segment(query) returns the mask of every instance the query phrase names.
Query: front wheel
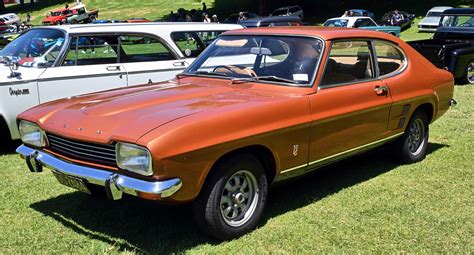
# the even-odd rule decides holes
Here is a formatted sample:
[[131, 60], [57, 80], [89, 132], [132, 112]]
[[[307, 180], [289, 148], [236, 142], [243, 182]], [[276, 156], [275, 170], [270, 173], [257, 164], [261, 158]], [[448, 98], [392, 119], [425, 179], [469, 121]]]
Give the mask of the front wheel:
[[409, 122], [405, 132], [394, 145], [395, 153], [399, 160], [403, 163], [412, 163], [420, 161], [426, 156], [427, 146], [428, 146], [429, 130], [428, 119], [425, 113], [421, 110], [417, 110], [413, 115]]
[[257, 225], [263, 213], [266, 201], [268, 186], [263, 166], [257, 159], [250, 155], [233, 157], [221, 163], [214, 169], [206, 182], [200, 195], [193, 205], [195, 219], [199, 227], [206, 233], [218, 239], [225, 240], [229, 240], [240, 236], [254, 229]]

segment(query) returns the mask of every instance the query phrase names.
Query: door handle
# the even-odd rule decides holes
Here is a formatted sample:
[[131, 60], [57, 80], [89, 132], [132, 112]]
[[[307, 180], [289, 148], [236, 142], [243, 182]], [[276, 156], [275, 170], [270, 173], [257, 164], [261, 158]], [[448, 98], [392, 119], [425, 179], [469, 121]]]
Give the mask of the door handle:
[[107, 71], [120, 71], [121, 70], [120, 66], [110, 66], [106, 67]]
[[178, 67], [185, 66], [185, 61], [178, 61], [180, 62], [175, 62], [174, 61], [173, 66]]
[[385, 95], [387, 95], [388, 91], [388, 87], [384, 85], [382, 86], [376, 86], [374, 90], [376, 94], [376, 95], [380, 96]]

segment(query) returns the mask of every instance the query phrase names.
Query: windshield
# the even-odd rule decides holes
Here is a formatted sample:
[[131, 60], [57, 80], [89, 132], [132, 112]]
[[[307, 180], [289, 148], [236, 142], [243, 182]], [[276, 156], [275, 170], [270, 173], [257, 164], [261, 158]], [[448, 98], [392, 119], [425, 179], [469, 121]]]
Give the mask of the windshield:
[[219, 38], [202, 54], [193, 63], [184, 73], [186, 75], [198, 75], [215, 76], [221, 78], [245, 81], [285, 83], [285, 84], [295, 86], [311, 86], [313, 81], [322, 50], [323, 44], [321, 40], [313, 38], [284, 36], [223, 36]]
[[427, 12], [429, 13], [425, 16], [430, 17], [440, 17], [442, 16], [442, 12]]
[[34, 29], [26, 32], [10, 43], [0, 51], [0, 57], [11, 57], [16, 58], [21, 66], [36, 67], [48, 67], [53, 65], [64, 43], [65, 38], [63, 32], [54, 29]]
[[474, 28], [474, 16], [466, 15], [446, 15], [442, 17], [442, 18], [440, 26], [445, 27], [455, 27], [470, 28]]
[[346, 19], [337, 19], [335, 20], [329, 20], [325, 22], [323, 26], [332, 27], [347, 27], [348, 23], [348, 20]]
[[288, 10], [286, 9], [279, 9], [275, 10], [272, 14], [272, 16], [283, 16], [288, 14]]

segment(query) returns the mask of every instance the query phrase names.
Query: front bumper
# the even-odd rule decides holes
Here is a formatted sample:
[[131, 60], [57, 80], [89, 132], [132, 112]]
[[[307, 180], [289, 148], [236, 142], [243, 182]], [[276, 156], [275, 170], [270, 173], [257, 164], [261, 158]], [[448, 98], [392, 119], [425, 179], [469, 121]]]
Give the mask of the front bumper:
[[72, 176], [83, 180], [87, 183], [98, 185], [104, 187], [109, 198], [115, 200], [120, 199], [124, 193], [137, 196], [141, 193], [154, 195], [158, 195], [162, 198], [168, 197], [174, 194], [181, 188], [182, 184], [181, 180], [177, 178], [161, 181], [150, 182], [103, 170], [74, 164], [58, 158], [43, 151], [32, 148], [26, 145], [22, 145], [15, 151], [27, 160], [27, 164], [32, 172], [40, 172], [43, 166], [62, 174]]

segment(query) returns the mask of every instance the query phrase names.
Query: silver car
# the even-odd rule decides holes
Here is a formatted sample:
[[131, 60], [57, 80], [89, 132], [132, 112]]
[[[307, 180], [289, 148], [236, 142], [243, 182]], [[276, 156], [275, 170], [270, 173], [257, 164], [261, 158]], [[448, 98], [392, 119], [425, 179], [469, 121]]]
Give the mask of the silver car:
[[438, 6], [432, 8], [428, 11], [426, 15], [418, 24], [418, 28], [420, 32], [435, 32], [439, 24], [442, 13], [446, 10], [454, 7], [444, 6]]

